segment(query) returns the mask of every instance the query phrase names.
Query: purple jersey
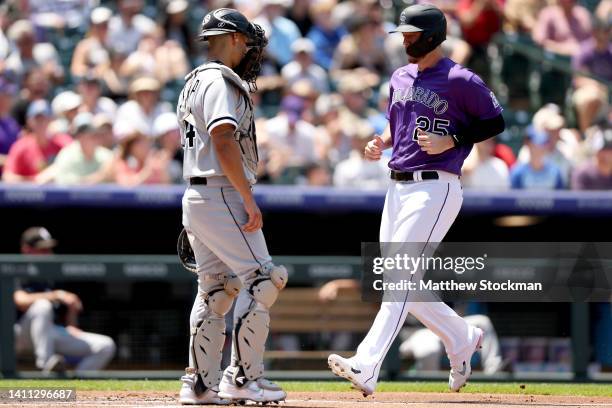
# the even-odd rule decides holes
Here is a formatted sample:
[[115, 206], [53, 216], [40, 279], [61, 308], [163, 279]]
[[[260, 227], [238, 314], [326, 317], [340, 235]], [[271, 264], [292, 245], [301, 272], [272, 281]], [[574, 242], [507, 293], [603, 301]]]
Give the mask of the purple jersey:
[[430, 155], [422, 151], [416, 141], [417, 128], [441, 135], [455, 134], [475, 119], [490, 119], [499, 115], [503, 111], [494, 95], [475, 73], [447, 58], [442, 58], [436, 65], [419, 72], [417, 64], [410, 64], [395, 70], [390, 82], [390, 98], [387, 116], [389, 120], [393, 146], [393, 151], [389, 167], [395, 171], [440, 170], [460, 175], [462, 165], [472, 148], [471, 144], [450, 149], [440, 154]]

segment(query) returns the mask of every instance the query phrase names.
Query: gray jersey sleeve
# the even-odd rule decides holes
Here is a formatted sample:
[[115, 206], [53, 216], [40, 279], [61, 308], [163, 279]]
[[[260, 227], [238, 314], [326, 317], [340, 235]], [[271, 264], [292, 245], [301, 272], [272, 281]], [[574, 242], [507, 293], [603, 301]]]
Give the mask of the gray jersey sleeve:
[[236, 115], [239, 102], [239, 95], [237, 90], [233, 86], [226, 84], [228, 83], [222, 77], [213, 80], [206, 90], [202, 101], [203, 105], [202, 108], [203, 116], [206, 126], [207, 133], [210, 135], [213, 129], [222, 124], [232, 124], [235, 128], [238, 127], [238, 121]]

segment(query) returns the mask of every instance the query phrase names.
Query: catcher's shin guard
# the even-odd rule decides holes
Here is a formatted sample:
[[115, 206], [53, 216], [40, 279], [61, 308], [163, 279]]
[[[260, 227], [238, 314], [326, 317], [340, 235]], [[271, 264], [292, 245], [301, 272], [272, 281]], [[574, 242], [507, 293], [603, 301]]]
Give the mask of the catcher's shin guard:
[[276, 300], [280, 291], [284, 288], [287, 282], [287, 272], [285, 267], [268, 264], [255, 272], [255, 276], [247, 291], [241, 292], [238, 298], [235, 311], [236, 320], [233, 334], [234, 360], [233, 364], [239, 366], [234, 375], [235, 382], [240, 385], [240, 378], [244, 376], [248, 380], [253, 380], [259, 378], [263, 375], [263, 355], [269, 328], [269, 309]]
[[232, 304], [242, 285], [240, 279], [234, 274], [222, 274], [215, 277], [208, 276], [204, 278], [204, 291], [198, 296], [203, 296], [205, 304], [203, 310], [196, 323], [191, 329], [190, 348], [190, 358], [192, 366], [196, 371], [198, 377], [194, 389], [198, 393], [210, 388], [218, 386], [221, 379], [221, 367], [222, 351], [225, 340], [225, 316], [231, 308]]

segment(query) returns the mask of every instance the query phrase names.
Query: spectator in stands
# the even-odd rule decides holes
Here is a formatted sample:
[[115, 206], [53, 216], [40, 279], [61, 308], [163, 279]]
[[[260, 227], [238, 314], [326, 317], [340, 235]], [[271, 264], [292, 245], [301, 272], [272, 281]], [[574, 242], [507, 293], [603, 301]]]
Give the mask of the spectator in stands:
[[315, 139], [315, 146], [318, 156], [329, 161], [332, 166], [349, 157], [352, 145], [351, 139], [349, 135], [349, 130], [353, 126], [345, 126], [340, 117], [340, 113], [343, 103], [341, 95], [334, 94], [323, 94], [317, 100], [314, 107], [315, 115], [318, 123]]
[[261, 73], [258, 77], [256, 83], [259, 91], [251, 95], [254, 99], [254, 103], [256, 115], [262, 114], [266, 117], [276, 113], [284, 92], [286, 83], [280, 72], [281, 67], [279, 67], [276, 61], [272, 59], [268, 53], [264, 52], [263, 56]]
[[558, 0], [557, 4], [548, 6], [541, 10], [537, 19], [537, 23], [534, 27], [532, 33], [534, 41], [547, 50], [554, 53], [567, 56], [576, 55], [580, 48], [580, 43], [587, 40], [591, 37], [591, 17], [589, 11], [582, 6], [576, 4], [576, 0]]
[[[114, 356], [116, 348], [114, 341], [109, 336], [83, 331], [78, 324], [78, 315], [83, 311], [83, 304], [78, 295], [69, 291], [54, 289], [46, 282], [26, 281], [19, 281], [13, 296], [18, 315], [15, 331], [16, 348], [18, 352], [32, 350], [36, 358], [36, 366], [45, 373], [65, 371], [68, 362], [72, 362], [78, 375], [91, 371], [103, 369]], [[21, 253], [29, 256], [47, 255], [52, 254], [57, 242], [44, 227], [30, 227], [21, 236]]]
[[13, 23], [10, 27], [8, 32], [8, 36], [10, 40], [16, 47], [5, 62], [5, 71], [16, 80], [20, 82], [24, 79], [25, 73], [37, 67], [42, 69], [44, 73], [51, 82], [56, 83], [60, 83], [63, 81], [64, 71], [59, 61], [59, 57], [56, 48], [50, 43], [36, 43], [34, 27], [30, 21], [26, 20], [20, 20]]
[[133, 79], [144, 76], [155, 77], [159, 80], [157, 77], [157, 61], [155, 57], [156, 47], [158, 44], [158, 34], [156, 29], [152, 28], [151, 30], [143, 33], [141, 38], [138, 43], [136, 50], [130, 53], [123, 64], [120, 72], [123, 77]]
[[[376, 47], [382, 50], [384, 46], [385, 40], [389, 37], [388, 33], [397, 27], [393, 22], [385, 21], [385, 9], [381, 5], [379, 0], [358, 0], [354, 2], [355, 6], [356, 14], [364, 15], [367, 19], [370, 22], [376, 43]], [[385, 73], [379, 72], [380, 75], [390, 74], [393, 72], [390, 68], [388, 61], [386, 65], [387, 72]]]
[[285, 0], [262, 0], [262, 12], [253, 22], [260, 24], [265, 31], [269, 41], [266, 51], [279, 67], [286, 66], [293, 58], [293, 53], [290, 46], [301, 37], [300, 31], [294, 22], [283, 16], [285, 9]]
[[113, 124], [112, 119], [103, 113], [99, 113], [94, 115], [93, 124], [99, 139], [100, 145], [107, 148], [112, 150], [115, 146], [115, 137], [113, 131]]
[[459, 0], [457, 7], [457, 14], [463, 33], [463, 39], [469, 44], [472, 49], [472, 54], [468, 66], [472, 67], [476, 72], [482, 76], [488, 76], [489, 70], [489, 63], [487, 55], [486, 48], [493, 37], [501, 28], [501, 24], [503, 16], [503, 0]]
[[611, 22], [612, 20], [612, 0], [601, 0], [598, 5], [595, 12], [596, 16], [599, 20]]
[[[611, 22], [599, 20], [595, 20], [592, 38], [581, 44], [579, 52], [574, 57], [572, 63], [574, 69], [594, 75], [612, 84], [612, 43], [610, 42]], [[584, 133], [588, 127], [592, 125], [597, 117], [606, 113], [609, 107], [608, 102], [608, 87], [595, 79], [578, 74], [574, 78], [575, 90], [573, 96], [573, 101], [576, 107], [579, 130]]]
[[187, 56], [176, 41], [172, 40], [164, 40], [162, 29], [154, 29], [143, 35], [138, 45], [137, 50], [130, 54], [124, 63], [121, 69], [121, 74], [126, 77], [131, 78], [136, 78], [142, 76], [151, 76], [156, 78], [163, 85], [167, 82], [179, 79], [182, 80], [189, 71], [189, 64]]
[[191, 58], [197, 57], [198, 51], [195, 41], [195, 37], [190, 28], [187, 20], [187, 16], [189, 4], [186, 0], [170, 0], [167, 4], [163, 18], [162, 25], [166, 38], [173, 41], [178, 44], [181, 49], [185, 50], [186, 54]]
[[109, 61], [101, 65], [99, 70], [101, 73], [97, 74], [103, 83], [103, 87], [106, 91], [109, 97], [113, 99], [123, 99], [127, 96], [130, 80], [121, 74], [121, 69], [128, 56], [128, 53], [120, 47], [109, 47]]
[[6, 35], [7, 29], [11, 22], [11, 19], [9, 15], [9, 6], [6, 4], [2, 4], [0, 7], [0, 73], [3, 73], [4, 69], [4, 62], [9, 54], [10, 50], [10, 44], [8, 39]]
[[264, 132], [267, 136], [269, 161], [267, 171], [273, 179], [278, 179], [285, 170], [297, 169], [296, 173], [292, 173], [291, 180], [299, 174], [299, 169], [309, 163], [317, 161], [314, 142], [315, 129], [313, 125], [303, 120], [304, 102], [302, 98], [292, 95], [284, 98], [281, 105], [281, 110], [277, 116], [266, 121]]
[[546, 0], [506, 0], [504, 7], [505, 24], [504, 31], [508, 33], [526, 34], [530, 34], [534, 26], [536, 26], [539, 13], [546, 4]]
[[598, 150], [595, 156], [590, 160], [575, 170], [572, 175], [572, 179], [571, 188], [575, 190], [612, 190], [612, 127], [608, 126], [602, 129], [598, 133], [597, 138]]
[[20, 92], [12, 108], [11, 115], [22, 128], [26, 125], [26, 114], [29, 106], [32, 101], [40, 99], [46, 99], [51, 88], [51, 85], [42, 68], [35, 68], [30, 71], [26, 72], [23, 83], [23, 87]]
[[475, 145], [465, 162], [462, 169], [463, 185], [470, 188], [489, 190], [507, 190], [510, 186], [509, 168], [504, 161], [494, 156], [496, 142], [495, 138], [490, 138]]
[[9, 183], [30, 182], [36, 180], [36, 176], [52, 163], [55, 157], [63, 147], [70, 143], [71, 137], [65, 134], [52, 134], [47, 130], [52, 118], [52, 113], [49, 104], [44, 100], [36, 100], [29, 105], [27, 113], [27, 129], [13, 145], [9, 151], [2, 176], [3, 181]]
[[70, 131], [69, 127], [72, 121], [77, 114], [82, 103], [82, 97], [70, 90], [68, 90], [58, 94], [52, 101], [51, 104], [52, 109], [55, 119], [50, 125], [50, 132], [58, 132], [67, 133]]
[[78, 93], [82, 99], [82, 103], [80, 107], [80, 112], [88, 112], [95, 115], [100, 113], [104, 114], [112, 120], [116, 117], [117, 111], [117, 105], [112, 99], [102, 96], [102, 84], [99, 78], [91, 73], [88, 73], [82, 76], [77, 86]]
[[110, 47], [128, 54], [136, 50], [139, 42], [144, 34], [152, 31], [155, 27], [155, 22], [140, 13], [144, 4], [144, 0], [117, 0], [118, 15], [112, 17], [109, 22], [108, 43]]
[[321, 93], [316, 88], [310, 79], [303, 78], [295, 82], [290, 86], [289, 86], [285, 96], [294, 95], [303, 99], [304, 103], [304, 108], [302, 116], [302, 119], [312, 124], [315, 122], [314, 113], [314, 106], [317, 99]]
[[511, 168], [516, 162], [516, 156], [514, 153], [513, 149], [509, 146], [501, 142], [497, 141], [494, 152], [494, 156], [500, 159], [505, 163], [508, 168]]
[[345, 73], [338, 85], [338, 89], [343, 99], [343, 105], [340, 111], [341, 120], [346, 124], [350, 124], [351, 122], [360, 119], [364, 119], [376, 115], [376, 111], [368, 106], [368, 101], [372, 91], [372, 87], [378, 84], [379, 79], [377, 75], [360, 69]]
[[129, 88], [131, 99], [120, 106], [117, 112], [114, 128], [114, 132], [118, 138], [133, 131], [137, 131], [149, 137], [154, 137], [154, 132], [153, 127], [155, 119], [161, 114], [172, 110], [170, 104], [159, 101], [160, 84], [157, 79], [150, 77], [142, 77], [133, 81]]
[[15, 142], [21, 130], [20, 126], [10, 114], [13, 99], [17, 91], [17, 87], [15, 85], [4, 78], [0, 77], [0, 176], [10, 148]]
[[160, 115], [154, 122], [154, 131], [156, 139], [156, 143], [158, 148], [166, 152], [170, 159], [168, 167], [168, 172], [172, 183], [179, 184], [183, 184], [183, 150], [181, 146], [180, 133], [179, 126], [175, 112], [167, 112]]
[[70, 68], [72, 76], [78, 78], [84, 76], [92, 71], [101, 76], [104, 66], [108, 64], [110, 57], [106, 48], [106, 44], [108, 36], [108, 28], [109, 22], [112, 16], [112, 11], [105, 7], [98, 7], [93, 9], [90, 15], [90, 25], [86, 38], [79, 41], [74, 51]]
[[345, 70], [352, 70], [358, 68], [363, 68], [372, 73], [379, 75], [384, 75], [388, 74], [389, 67], [381, 42], [378, 37], [378, 26], [376, 22], [362, 15], [351, 15], [346, 24], [350, 35], [343, 37], [334, 54], [332, 65], [332, 77], [338, 81], [346, 74]]
[[319, 162], [312, 162], [314, 163], [309, 163], [304, 166], [304, 171], [305, 179], [304, 181], [307, 186], [322, 187], [331, 185], [331, 176], [329, 167], [325, 163]]
[[94, 1], [92, 0], [28, 0], [21, 2], [24, 8], [23, 12], [28, 15], [31, 21], [38, 27], [46, 29], [62, 30], [68, 28], [77, 28], [83, 26], [87, 21], [87, 16]]
[[315, 47], [315, 51], [313, 55], [315, 63], [329, 71], [332, 65], [333, 57], [335, 50], [343, 37], [346, 33], [345, 29], [337, 24], [332, 17], [332, 11], [336, 4], [336, 0], [320, 0], [322, 1], [312, 2], [310, 6], [310, 13], [314, 23], [307, 36], [313, 43]]
[[372, 125], [374, 129], [376, 134], [382, 134], [388, 123], [387, 114], [389, 103], [390, 91], [389, 82], [385, 82], [378, 88], [377, 110], [368, 115], [367, 119], [371, 126]]
[[354, 123], [351, 141], [352, 141], [352, 148], [349, 158], [340, 162], [335, 169], [333, 177], [333, 185], [339, 187], [348, 187], [366, 189], [383, 189], [388, 186], [389, 180], [388, 174], [389, 170], [385, 160], [373, 161], [365, 160], [364, 155], [365, 148], [368, 142], [376, 135], [373, 127], [365, 121]]
[[313, 21], [309, 10], [311, 5], [313, 2], [310, 0], [293, 0], [292, 5], [289, 9], [287, 13], [287, 17], [295, 23], [300, 31], [301, 36], [305, 37], [313, 26]]
[[72, 123], [72, 134], [75, 140], [60, 151], [53, 165], [53, 180], [60, 185], [90, 185], [100, 183], [107, 180], [109, 173], [109, 167], [113, 160], [113, 152], [102, 146], [100, 142], [99, 136], [94, 125], [94, 116], [90, 113], [86, 112], [82, 112], [75, 117]]
[[138, 132], [134, 132], [121, 139], [119, 143], [119, 159], [115, 164], [115, 179], [118, 184], [129, 187], [145, 184], [166, 184], [170, 182], [170, 177], [168, 173], [168, 166], [171, 159], [170, 155], [166, 151], [162, 151], [153, 150], [150, 137]]
[[[552, 104], [546, 104], [534, 114], [532, 121], [534, 127], [539, 130], [546, 132], [550, 138], [548, 145], [549, 150], [547, 158], [555, 164], [561, 171], [564, 186], [569, 185], [569, 179], [570, 173], [574, 165], [581, 159], [578, 153], [580, 136], [575, 130], [565, 129], [565, 120], [558, 105]], [[530, 158], [530, 150], [527, 146], [523, 146], [520, 150], [518, 160], [524, 163], [529, 162]]]
[[502, 0], [460, 0], [457, 5], [456, 11], [463, 33], [463, 37], [471, 46], [481, 48], [489, 43], [493, 36], [500, 30], [504, 4]]
[[561, 170], [555, 163], [548, 159], [551, 141], [548, 133], [531, 125], [527, 130], [527, 138], [525, 142], [529, 149], [530, 157], [529, 162], [525, 163], [519, 162], [513, 167], [510, 174], [511, 184], [512, 188], [521, 189], [549, 190], [556, 189], [560, 189], [564, 188]]
[[601, 146], [601, 134], [612, 125], [612, 110], [609, 110], [607, 118], [597, 122], [586, 130], [584, 139], [580, 143], [581, 145], [577, 152], [576, 156], [583, 162], [594, 157]]
[[165, 33], [161, 30], [155, 30], [152, 36], [155, 49], [156, 73], [157, 78], [164, 84], [173, 81], [178, 81], [183, 82], [185, 76], [191, 69], [189, 62], [188, 56], [178, 42], [174, 40], [164, 38]]
[[304, 38], [300, 38], [293, 43], [291, 48], [294, 54], [294, 60], [289, 63], [282, 68], [281, 74], [289, 87], [301, 79], [306, 79], [310, 81], [318, 93], [325, 93], [329, 92], [329, 79], [326, 71], [321, 67], [313, 63], [312, 56], [315, 50], [314, 45], [311, 40]]

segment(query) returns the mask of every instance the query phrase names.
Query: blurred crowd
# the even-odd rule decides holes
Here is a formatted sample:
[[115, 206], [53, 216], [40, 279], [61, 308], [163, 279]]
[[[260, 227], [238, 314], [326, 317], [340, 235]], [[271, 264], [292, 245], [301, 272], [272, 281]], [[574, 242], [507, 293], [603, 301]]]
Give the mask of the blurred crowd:
[[[365, 162], [362, 153], [366, 142], [386, 127], [385, 113], [389, 96], [388, 80], [393, 71], [407, 62], [400, 35], [388, 35], [401, 9], [411, 2], [386, 0], [116, 0], [7, 0], [0, 5], [0, 169], [3, 183], [54, 183], [62, 185], [87, 185], [112, 182], [124, 185], [182, 183], [182, 151], [174, 107], [186, 73], [206, 60], [206, 45], [195, 40], [205, 12], [218, 7], [235, 7], [264, 28], [270, 42], [254, 99], [257, 107], [257, 137], [260, 153], [260, 183], [371, 188], [384, 188], [388, 181], [386, 162]], [[447, 13], [449, 35], [442, 48], [450, 58], [473, 69], [497, 90], [504, 88], [493, 79], [492, 46], [499, 36], [528, 38], [533, 47], [566, 59], [573, 71], [567, 98], [561, 105], [543, 97], [540, 105], [527, 108], [527, 120], [512, 141], [507, 134], [477, 145], [464, 165], [464, 185], [484, 189], [612, 189], [612, 116], [609, 102], [612, 79], [612, 47], [610, 43], [612, 0], [428, 0]], [[511, 111], [514, 100], [501, 97], [502, 104]]]

